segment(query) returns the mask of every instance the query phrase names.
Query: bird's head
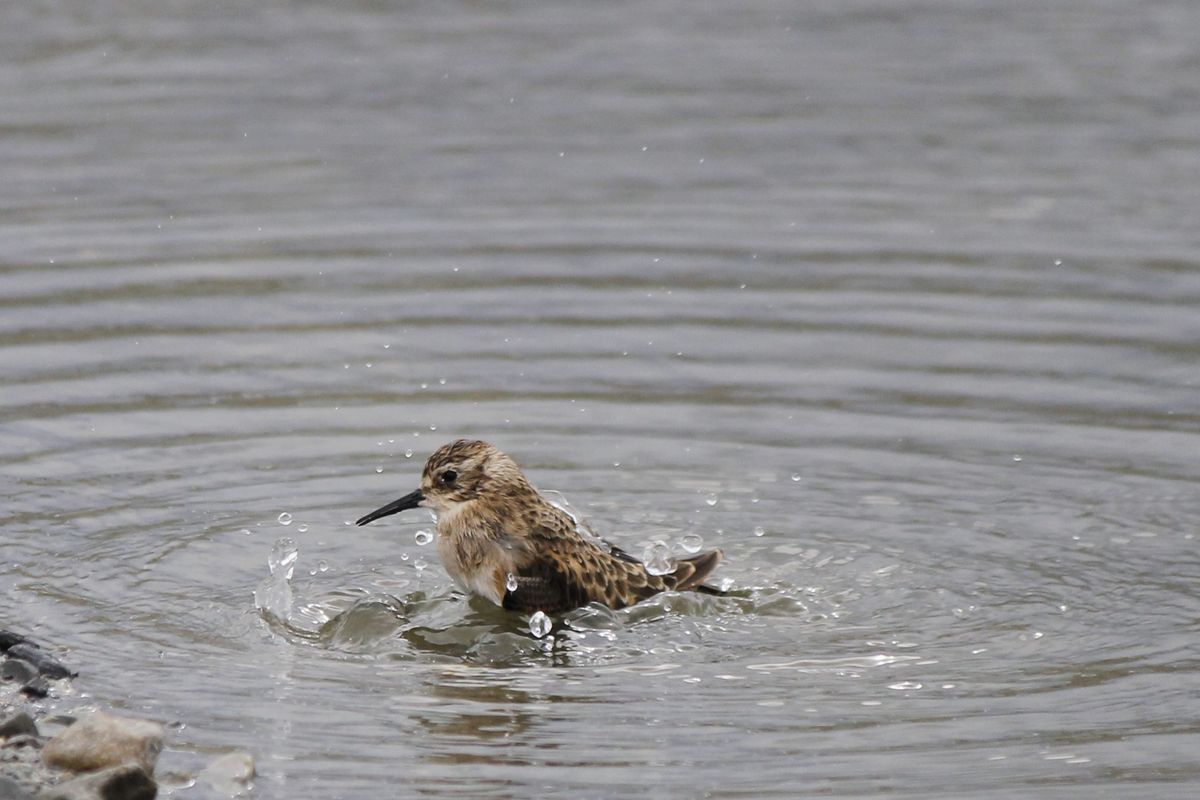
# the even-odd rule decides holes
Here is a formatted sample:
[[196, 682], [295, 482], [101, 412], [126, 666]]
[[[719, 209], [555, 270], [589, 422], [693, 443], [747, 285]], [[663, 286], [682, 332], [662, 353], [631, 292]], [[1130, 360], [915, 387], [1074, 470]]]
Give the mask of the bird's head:
[[517, 465], [509, 456], [490, 444], [475, 440], [457, 440], [438, 449], [427, 460], [421, 477], [420, 488], [360, 518], [356, 524], [361, 525], [415, 507], [427, 507], [439, 515], [450, 512], [464, 504], [482, 497], [513, 497], [533, 491]]

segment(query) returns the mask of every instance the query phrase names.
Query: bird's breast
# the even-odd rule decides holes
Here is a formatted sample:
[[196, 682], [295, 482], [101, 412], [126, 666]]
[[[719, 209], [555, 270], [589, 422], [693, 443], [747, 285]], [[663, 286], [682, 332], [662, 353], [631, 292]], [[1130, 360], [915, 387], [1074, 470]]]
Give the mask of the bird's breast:
[[498, 605], [502, 605], [505, 592], [506, 574], [517, 571], [512, 550], [504, 546], [503, 537], [492, 536], [486, 529], [460, 524], [443, 526], [439, 519], [437, 546], [439, 556], [447, 572], [461, 588], [485, 597]]

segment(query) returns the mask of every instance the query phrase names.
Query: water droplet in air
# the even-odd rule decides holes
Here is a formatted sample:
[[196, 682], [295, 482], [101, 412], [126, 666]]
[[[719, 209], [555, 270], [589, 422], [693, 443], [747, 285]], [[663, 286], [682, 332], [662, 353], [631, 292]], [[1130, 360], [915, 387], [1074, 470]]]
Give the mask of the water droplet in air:
[[799, 473], [794, 473], [790, 476], [792, 481], [797, 482], [801, 481], [802, 477]]
[[308, 524], [303, 523], [297, 526], [297, 531], [302, 533], [307, 531], [309, 528]]
[[291, 524], [293, 519], [292, 515], [287, 512], [283, 512], [278, 515], [277, 520], [280, 524], [286, 526]]
[[239, 532], [244, 535], [251, 535], [251, 531], [248, 529], [243, 529]]
[[753, 530], [753, 534], [757, 537], [761, 537], [765, 535], [766, 531], [764, 527], [760, 526], [756, 526]]
[[1020, 462], [1023, 460], [1022, 456], [1018, 455], [1013, 455], [1011, 459], [1015, 462]]
[[922, 684], [914, 681], [903, 681], [888, 685], [890, 689], [901, 691], [914, 690], [922, 689]]
[[683, 549], [689, 553], [695, 553], [699, 552], [703, 544], [703, 538], [697, 534], [688, 534], [683, 537], [680, 542]]
[[318, 570], [323, 573], [329, 571], [329, 564], [326, 560], [322, 559], [318, 562]]
[[374, 469], [377, 474], [381, 474], [384, 470], [382, 466], [378, 466]]
[[418, 572], [423, 571], [427, 567], [427, 563], [423, 558], [418, 558], [414, 560], [413, 564], [415, 568]]
[[529, 629], [532, 635], [540, 639], [549, 634], [552, 628], [552, 622], [548, 616], [542, 611], [537, 611], [530, 617], [529, 624]]
[[291, 579], [299, 552], [294, 540], [288, 537], [282, 537], [277, 539], [268, 558], [268, 565], [271, 574], [286, 581]]
[[409, 554], [405, 553], [401, 553], [400, 557], [402, 561], [408, 561], [409, 559]]
[[642, 559], [647, 572], [652, 575], [663, 575], [671, 573], [673, 569], [670, 559], [670, 549], [666, 543], [660, 540], [652, 543], [644, 550]]
[[412, 449], [406, 449], [404, 453], [405, 458], [410, 458], [413, 456], [414, 452]]
[[734, 580], [730, 577], [726, 577], [721, 580], [718, 587], [720, 591], [724, 592], [728, 592], [733, 588], [734, 584]]
[[718, 502], [718, 497], [714, 494], [709, 494], [705, 499], [706, 504], [710, 506], [715, 506]]
[[516, 576], [512, 573], [508, 573], [506, 579], [506, 591], [511, 592], [516, 591], [518, 584]]
[[429, 428], [430, 431], [435, 431], [437, 430], [437, 426], [435, 425], [430, 425]]
[[433, 539], [433, 535], [430, 531], [422, 529], [417, 531], [414, 535], [415, 543], [419, 546], [424, 546], [430, 543]]

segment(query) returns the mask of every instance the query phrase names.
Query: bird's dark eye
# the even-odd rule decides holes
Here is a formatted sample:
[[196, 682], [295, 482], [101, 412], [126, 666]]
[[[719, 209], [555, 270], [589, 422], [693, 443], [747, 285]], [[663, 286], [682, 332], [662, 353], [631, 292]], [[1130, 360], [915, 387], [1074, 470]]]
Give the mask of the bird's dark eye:
[[442, 472], [440, 477], [442, 482], [447, 485], [452, 484], [457, 480], [458, 475], [455, 470], [446, 470]]

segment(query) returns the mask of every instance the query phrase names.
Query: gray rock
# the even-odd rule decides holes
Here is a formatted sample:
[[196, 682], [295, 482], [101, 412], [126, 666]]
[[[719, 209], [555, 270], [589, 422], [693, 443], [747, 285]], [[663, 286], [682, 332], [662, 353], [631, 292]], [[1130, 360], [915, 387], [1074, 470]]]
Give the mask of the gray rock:
[[44, 677], [38, 676], [24, 685], [21, 689], [21, 693], [32, 698], [43, 698], [49, 696], [49, 685]]
[[33, 644], [25, 642], [12, 645], [6, 653], [10, 659], [17, 658], [28, 662], [34, 666], [40, 674], [48, 678], [55, 679], [73, 677], [77, 674], [71, 671], [57, 660]]
[[235, 796], [249, 790], [256, 773], [254, 757], [244, 751], [233, 751], [217, 758], [202, 770], [198, 777], [220, 793]]
[[42, 743], [38, 736], [33, 735], [23, 734], [6, 739], [3, 745], [0, 745], [3, 749], [31, 748], [36, 749], [40, 747]]
[[33, 800], [33, 797], [27, 792], [15, 781], [0, 775], [0, 800]]
[[8, 658], [0, 667], [0, 679], [17, 683], [25, 684], [37, 677], [39, 673], [36, 667], [29, 662], [18, 658]]
[[24, 637], [10, 631], [0, 629], [0, 652], [5, 652], [14, 645], [29, 641]]
[[151, 776], [162, 746], [163, 726], [146, 720], [119, 717], [96, 711], [80, 717], [74, 724], [47, 741], [42, 753], [43, 761], [48, 765], [78, 772], [103, 769], [129, 763], [138, 764]]
[[19, 712], [0, 722], [0, 738], [7, 738], [22, 735], [39, 736], [39, 730], [33, 718], [27, 712]]
[[126, 764], [81, 776], [53, 787], [40, 795], [40, 800], [154, 800], [157, 793], [157, 785], [147, 772], [140, 767], [133, 764]]

